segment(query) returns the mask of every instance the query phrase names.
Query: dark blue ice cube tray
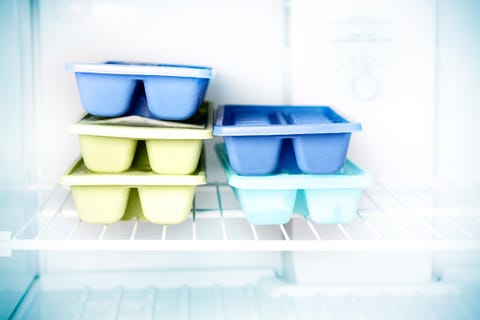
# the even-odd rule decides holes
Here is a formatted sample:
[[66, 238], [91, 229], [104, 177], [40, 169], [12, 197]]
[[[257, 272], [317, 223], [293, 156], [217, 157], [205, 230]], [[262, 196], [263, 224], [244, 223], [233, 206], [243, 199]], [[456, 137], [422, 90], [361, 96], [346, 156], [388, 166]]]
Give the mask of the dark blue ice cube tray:
[[227, 150], [230, 164], [237, 173], [243, 175], [262, 175], [275, 173], [277, 169], [281, 155], [285, 154], [282, 150], [285, 138], [290, 140], [294, 148], [287, 149], [294, 153], [297, 164], [302, 172], [310, 174], [323, 174], [332, 173], [341, 169], [344, 165], [352, 131], [361, 131], [361, 124], [351, 122], [342, 117], [331, 108], [326, 106], [270, 106], [248, 105], [225, 105], [219, 107], [216, 115], [213, 133], [217, 136], [223, 136]]
[[148, 107], [148, 116], [159, 120], [184, 120], [192, 116], [198, 109], [203, 102], [212, 73], [212, 69], [208, 67], [160, 64], [112, 62], [105, 63], [77, 64], [67, 64], [66, 69], [75, 72], [81, 102], [84, 109], [93, 116], [116, 117], [132, 114], [131, 106], [135, 91], [141, 86], [144, 93]]

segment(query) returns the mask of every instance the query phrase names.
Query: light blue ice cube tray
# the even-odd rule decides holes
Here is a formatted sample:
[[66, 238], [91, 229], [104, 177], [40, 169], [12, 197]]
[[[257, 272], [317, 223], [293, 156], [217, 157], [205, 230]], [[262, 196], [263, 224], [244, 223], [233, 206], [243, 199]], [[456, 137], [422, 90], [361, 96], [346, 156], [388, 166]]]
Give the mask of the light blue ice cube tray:
[[[163, 64], [131, 63], [117, 62], [107, 62], [105, 63], [75, 63], [67, 64], [66, 70], [75, 72], [79, 92], [82, 105], [86, 112], [96, 116], [115, 117], [134, 114], [164, 120], [184, 120], [190, 117], [197, 111], [204, 99], [212, 72], [211, 67]], [[139, 95], [145, 95], [148, 108], [137, 112], [132, 101], [138, 90], [143, 91]]]
[[[333, 224], [350, 223], [356, 216], [358, 206], [363, 188], [372, 184], [372, 177], [347, 159], [344, 166], [338, 171], [332, 174], [320, 175], [303, 174], [297, 166], [294, 158], [287, 156], [281, 160], [279, 174], [259, 176], [249, 176], [239, 175], [230, 165], [226, 149], [224, 144], [216, 144], [215, 149], [226, 175], [228, 183], [231, 187], [248, 221], [253, 224], [283, 224], [288, 222], [294, 213], [309, 217], [316, 223]], [[292, 148], [291, 143], [286, 142], [286, 148]]]
[[277, 169], [281, 152], [286, 140], [291, 140], [298, 167], [305, 173], [314, 174], [327, 174], [337, 171], [344, 165], [352, 131], [361, 131], [361, 124], [350, 122], [327, 106], [267, 106], [245, 105], [225, 105], [218, 108], [215, 120], [213, 134], [217, 136], [223, 135], [231, 165], [238, 174], [247, 175], [256, 175], [271, 174]]

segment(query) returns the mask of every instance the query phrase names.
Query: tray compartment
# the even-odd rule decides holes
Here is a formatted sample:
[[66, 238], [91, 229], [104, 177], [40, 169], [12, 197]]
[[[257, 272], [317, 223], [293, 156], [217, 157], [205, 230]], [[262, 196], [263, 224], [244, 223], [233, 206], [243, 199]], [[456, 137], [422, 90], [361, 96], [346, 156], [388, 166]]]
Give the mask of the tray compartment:
[[[192, 116], [198, 109], [204, 100], [212, 72], [211, 67], [141, 63], [107, 62], [105, 63], [91, 63], [85, 64], [75, 63], [67, 64], [66, 69], [75, 72], [81, 103], [86, 112], [96, 116], [111, 117], [117, 117], [132, 114], [165, 120], [185, 120]], [[137, 95], [145, 96], [145, 102], [148, 109], [138, 112], [134, 102]]]
[[135, 167], [126, 172], [115, 174], [95, 173], [87, 169], [82, 159], [78, 160], [66, 174], [59, 180], [62, 184], [70, 186], [75, 207], [81, 220], [95, 224], [109, 224], [124, 220], [130, 220], [134, 218], [158, 224], [178, 224], [187, 219], [192, 209], [195, 192], [198, 185], [206, 184], [204, 156], [192, 175], [160, 175], [144, 167]]
[[[309, 218], [316, 223], [333, 224], [351, 223], [356, 216], [361, 195], [362, 189], [373, 183], [371, 177], [348, 159], [340, 170], [332, 174], [319, 175], [305, 174], [299, 169], [295, 160], [287, 156], [283, 157], [279, 165], [279, 170], [274, 174], [258, 176], [253, 175], [249, 176], [238, 174], [230, 164], [225, 144], [216, 144], [215, 149], [227, 177], [227, 182], [232, 189], [248, 221], [253, 224], [285, 224], [291, 219], [293, 214], [298, 214]], [[282, 152], [286, 153], [293, 147], [288, 143]]]
[[294, 147], [288, 150], [293, 153], [298, 166], [304, 173], [315, 174], [328, 174], [339, 170], [344, 165], [352, 132], [361, 130], [360, 124], [351, 122], [342, 117], [329, 107], [321, 106], [265, 106], [243, 105], [227, 105], [219, 107], [216, 117], [213, 131], [214, 135], [223, 136], [232, 167], [240, 175], [263, 175], [275, 173], [283, 155], [291, 157], [282, 151], [283, 146], [287, 140], [291, 141]]
[[145, 124], [142, 119], [135, 116], [115, 119], [118, 122], [110, 122], [114, 120], [95, 117], [88, 114], [84, 115], [77, 121], [70, 126], [70, 132], [78, 135], [82, 153], [85, 164], [89, 170], [99, 173], [118, 173], [126, 171], [140, 161], [159, 174], [191, 174], [197, 167], [203, 148], [203, 141], [212, 138], [212, 123], [213, 115], [208, 103], [205, 103], [194, 116], [186, 121], [181, 122], [151, 121]]

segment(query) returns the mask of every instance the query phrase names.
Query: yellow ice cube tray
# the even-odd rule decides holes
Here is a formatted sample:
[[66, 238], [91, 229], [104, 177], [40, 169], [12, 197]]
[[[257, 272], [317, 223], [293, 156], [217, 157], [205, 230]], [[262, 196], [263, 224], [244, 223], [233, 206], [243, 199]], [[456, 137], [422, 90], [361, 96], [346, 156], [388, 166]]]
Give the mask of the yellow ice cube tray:
[[206, 184], [205, 164], [203, 152], [198, 165], [193, 173], [186, 175], [161, 175], [154, 172], [147, 166], [135, 163], [129, 171], [118, 173], [95, 173], [88, 169], [82, 159], [78, 160], [60, 179], [61, 184], [70, 186], [75, 207], [80, 219], [86, 222], [98, 224], [110, 224], [122, 220], [129, 220], [134, 218], [158, 224], [178, 224], [187, 219], [192, 209], [193, 201], [197, 185]]
[[145, 143], [147, 156], [152, 170], [159, 174], [190, 174], [196, 170], [203, 146], [203, 140], [212, 139], [212, 110], [207, 103], [204, 103], [197, 113], [191, 118], [181, 122], [151, 120], [135, 116], [114, 119], [108, 118], [99, 118], [86, 113], [77, 121], [70, 125], [70, 133], [78, 134], [85, 166], [92, 171], [99, 173], [117, 173], [126, 171], [130, 168], [138, 145], [140, 141]]

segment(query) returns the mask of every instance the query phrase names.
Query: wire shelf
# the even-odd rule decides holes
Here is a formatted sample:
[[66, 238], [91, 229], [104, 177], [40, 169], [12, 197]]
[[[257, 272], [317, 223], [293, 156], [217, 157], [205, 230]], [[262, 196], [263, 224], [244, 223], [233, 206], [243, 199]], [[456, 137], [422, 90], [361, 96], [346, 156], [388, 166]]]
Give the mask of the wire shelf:
[[247, 221], [228, 185], [215, 183], [198, 187], [191, 216], [183, 223], [176, 225], [157, 225], [139, 220], [123, 221], [108, 225], [96, 225], [83, 222], [77, 217], [70, 191], [60, 186], [54, 189], [41, 210], [11, 236], [0, 238], [0, 251], [19, 250], [79, 250], [162, 251], [334, 251], [417, 250], [480, 250], [480, 187], [472, 185], [410, 185], [403, 183], [375, 185], [364, 190], [356, 219], [351, 224], [317, 224], [307, 218], [295, 214], [289, 223], [284, 225], [253, 225]]
[[[265, 273], [257, 282], [252, 271], [240, 278], [247, 279], [244, 283], [232, 283], [222, 284], [226, 274], [208, 272], [191, 274], [182, 273], [172, 274], [148, 273], [148, 281], [144, 283], [145, 274], [126, 273], [58, 275], [52, 274], [43, 276], [36, 280], [12, 319], [197, 319], [378, 319], [478, 319], [480, 309], [478, 305], [479, 283], [432, 283], [416, 285], [381, 285], [317, 286], [313, 285], [305, 286], [286, 283]], [[197, 279], [214, 279], [214, 281], [201, 281]], [[194, 279], [187, 281], [180, 277]]]

